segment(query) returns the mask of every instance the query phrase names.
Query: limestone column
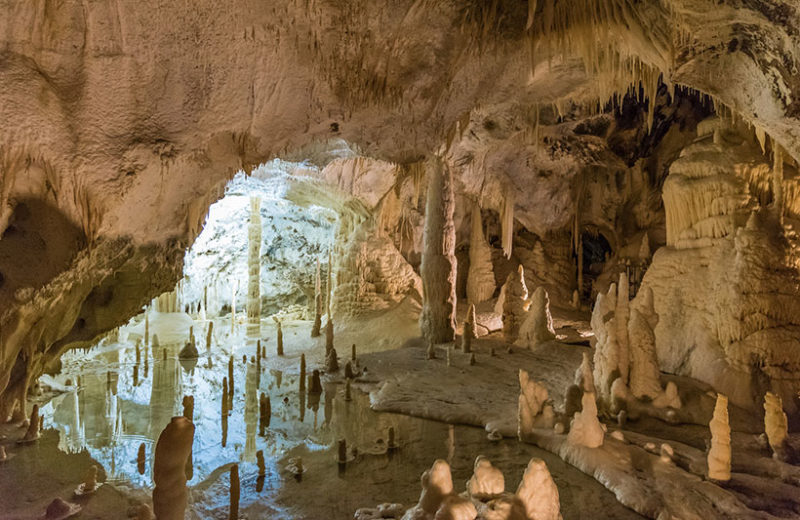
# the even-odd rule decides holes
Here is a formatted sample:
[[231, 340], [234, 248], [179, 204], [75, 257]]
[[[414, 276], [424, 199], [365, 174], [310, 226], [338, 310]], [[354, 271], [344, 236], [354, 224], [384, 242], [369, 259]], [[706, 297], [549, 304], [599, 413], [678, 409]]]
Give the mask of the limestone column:
[[442, 343], [453, 341], [455, 332], [455, 307], [456, 303], [455, 284], [456, 277], [455, 238], [455, 230], [453, 221], [454, 203], [452, 173], [444, 166], [439, 158], [432, 158], [426, 165], [428, 180], [422, 259], [420, 271], [423, 285], [423, 305], [420, 317], [420, 328], [423, 337], [433, 343]]
[[247, 305], [248, 329], [256, 332], [260, 323], [261, 309], [260, 286], [260, 259], [262, 231], [260, 212], [260, 197], [254, 196], [250, 198], [250, 220], [248, 232], [248, 249], [249, 253], [248, 258], [248, 298]]

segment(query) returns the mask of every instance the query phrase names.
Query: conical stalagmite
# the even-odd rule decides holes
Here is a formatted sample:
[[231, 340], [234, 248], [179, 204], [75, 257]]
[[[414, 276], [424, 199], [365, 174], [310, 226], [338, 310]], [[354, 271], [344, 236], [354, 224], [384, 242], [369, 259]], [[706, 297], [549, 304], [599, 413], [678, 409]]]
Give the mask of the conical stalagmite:
[[709, 426], [711, 433], [711, 445], [707, 456], [708, 466], [708, 478], [720, 481], [728, 481], [731, 477], [731, 451], [730, 438], [731, 436], [728, 413], [728, 401], [727, 397], [721, 394], [717, 394], [715, 408]]
[[[652, 400], [657, 398], [662, 392], [660, 380], [660, 373], [656, 356], [656, 347], [655, 328], [658, 322], [658, 317], [653, 308], [653, 301], [652, 290], [647, 286], [636, 300], [638, 305], [631, 309], [628, 326], [628, 341], [630, 357], [629, 386], [632, 394], [639, 399], [646, 397]], [[622, 353], [625, 349], [621, 347], [618, 352]], [[620, 364], [625, 362], [620, 356]]]
[[456, 297], [455, 290], [456, 272], [455, 243], [455, 229], [453, 221], [454, 202], [452, 174], [439, 158], [432, 158], [426, 164], [426, 174], [428, 181], [423, 242], [422, 262], [420, 270], [423, 286], [423, 305], [419, 320], [422, 337], [435, 344], [453, 341], [455, 332], [455, 311]]
[[788, 425], [787, 416], [784, 411], [781, 397], [768, 391], [765, 395], [764, 405], [765, 414], [764, 419], [765, 431], [770, 448], [773, 450], [773, 456], [780, 460], [786, 460], [788, 448], [787, 442], [788, 434]]
[[525, 518], [539, 520], [561, 520], [559, 494], [558, 489], [544, 461], [533, 457], [529, 462], [515, 495], [523, 504], [525, 511]]
[[184, 417], [174, 417], [160, 435], [155, 450], [155, 457], [153, 479], [155, 486], [153, 493], [153, 509], [157, 520], [183, 520], [187, 503], [188, 493], [186, 482], [185, 466], [191, 450], [194, 434], [194, 425]]
[[467, 300], [472, 304], [478, 304], [491, 298], [495, 290], [495, 279], [493, 270], [491, 249], [487, 243], [484, 236], [480, 207], [476, 202], [472, 207], [471, 228], [469, 246], [469, 268], [467, 278]]
[[235, 386], [234, 381], [234, 359], [232, 354], [229, 358], [228, 369], [228, 399], [232, 402], [234, 394], [234, 390]]
[[276, 333], [277, 337], [277, 356], [283, 356], [284, 354], [283, 338], [282, 325], [281, 321], [275, 320], [277, 325], [277, 329]]
[[503, 335], [505, 340], [510, 343], [515, 342], [518, 338], [521, 325], [529, 306], [528, 293], [524, 277], [524, 269], [522, 265], [519, 265], [516, 271], [512, 271], [508, 276], [503, 288], [501, 297], [502, 301], [498, 300], [498, 306], [501, 305], [501, 312], [503, 320]]
[[525, 315], [519, 330], [519, 334], [518, 343], [531, 349], [535, 348], [540, 344], [555, 339], [555, 335], [552, 317], [550, 313], [549, 302], [549, 297], [546, 290], [542, 287], [538, 287], [534, 292], [531, 301], [530, 309]]

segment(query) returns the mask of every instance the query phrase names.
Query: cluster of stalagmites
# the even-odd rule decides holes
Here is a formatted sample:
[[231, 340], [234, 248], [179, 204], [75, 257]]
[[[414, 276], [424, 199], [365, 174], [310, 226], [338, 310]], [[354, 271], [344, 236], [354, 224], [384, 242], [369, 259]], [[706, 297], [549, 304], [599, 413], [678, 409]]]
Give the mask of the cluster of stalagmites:
[[626, 274], [621, 273], [618, 286], [612, 283], [607, 293], [598, 295], [591, 319], [591, 324], [596, 340], [594, 359], [594, 380], [597, 385], [598, 397], [608, 405], [618, 405], [632, 398], [648, 401], [656, 408], [681, 408], [681, 403], [675, 383], [668, 382], [665, 388], [661, 386], [655, 343], [655, 328], [658, 322], [658, 316], [654, 311], [652, 290], [644, 288], [633, 301], [629, 301], [629, 286]]
[[[458, 495], [455, 490], [449, 464], [444, 460], [436, 460], [431, 467], [423, 473], [421, 478], [422, 490], [418, 503], [402, 516], [403, 520], [561, 520], [558, 490], [544, 462], [536, 457], [530, 460], [515, 493], [506, 492], [504, 474], [484, 456], [478, 456], [475, 461], [473, 474], [466, 484], [466, 490]], [[375, 509], [361, 509], [356, 514], [356, 520], [368, 520], [383, 518], [397, 518], [403, 509], [397, 504], [384, 504]]]
[[519, 265], [516, 271], [512, 271], [503, 285], [498, 299], [495, 305], [495, 312], [502, 316], [504, 339], [508, 342], [532, 349], [542, 343], [555, 339], [555, 334], [549, 306], [549, 296], [543, 287], [538, 287], [530, 298], [526, 284], [523, 265]]

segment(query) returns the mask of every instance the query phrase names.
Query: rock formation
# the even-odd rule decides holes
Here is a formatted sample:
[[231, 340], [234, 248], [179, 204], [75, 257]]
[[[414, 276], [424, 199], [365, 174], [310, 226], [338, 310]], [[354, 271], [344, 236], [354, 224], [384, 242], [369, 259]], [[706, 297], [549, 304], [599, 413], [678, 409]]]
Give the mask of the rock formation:
[[596, 394], [591, 360], [589, 352], [583, 352], [581, 365], [580, 365], [575, 374], [575, 385], [583, 392], [588, 392]]
[[764, 409], [765, 413], [764, 420], [765, 431], [769, 445], [773, 452], [774, 457], [781, 460], [786, 460], [790, 449], [787, 442], [788, 432], [788, 425], [786, 413], [784, 412], [781, 398], [771, 392], [766, 392], [764, 400]]
[[230, 499], [229, 514], [228, 516], [229, 520], [239, 520], [240, 481], [238, 464], [233, 464], [230, 469]]
[[528, 291], [525, 283], [523, 266], [519, 265], [516, 271], [509, 273], [508, 277], [503, 287], [501, 296], [498, 300], [498, 305], [502, 305], [503, 331], [504, 339], [511, 344], [519, 338], [519, 331], [530, 303], [528, 299]]
[[538, 287], [534, 292], [531, 299], [530, 310], [524, 315], [524, 319], [520, 327], [519, 332], [518, 344], [533, 349], [542, 343], [555, 339], [555, 335], [552, 317], [550, 313], [549, 302], [549, 297], [546, 290], [542, 287]]
[[480, 207], [476, 202], [472, 207], [469, 256], [469, 266], [466, 289], [468, 302], [474, 305], [490, 299], [495, 292], [496, 284], [493, 270], [491, 249], [485, 240]]
[[321, 270], [319, 257], [316, 261], [315, 281], [314, 304], [314, 322], [312, 327], [311, 336], [312, 338], [320, 336], [321, 331], [321, 321], [323, 308], [321, 286]]
[[447, 497], [453, 495], [453, 483], [449, 464], [443, 460], [439, 459], [434, 462], [431, 468], [422, 474], [421, 479], [422, 490], [418, 504], [418, 507], [423, 511], [431, 515], [435, 515], [439, 508]]
[[424, 245], [420, 270], [423, 286], [423, 305], [420, 317], [420, 327], [423, 337], [433, 343], [445, 343], [453, 340], [455, 332], [455, 309], [456, 297], [455, 293], [456, 261], [454, 253], [455, 243], [455, 231], [453, 223], [454, 200], [452, 174], [449, 168], [444, 166], [439, 158], [432, 158], [427, 162], [426, 173], [428, 183], [425, 216]]
[[187, 503], [188, 493], [186, 482], [185, 465], [191, 451], [194, 434], [194, 425], [184, 417], [174, 417], [161, 434], [156, 445], [153, 478], [155, 486], [153, 492], [153, 509], [157, 520], [183, 520]]
[[503, 474], [498, 468], [494, 467], [489, 459], [483, 456], [478, 456], [475, 461], [472, 477], [467, 482], [467, 491], [471, 497], [481, 500], [495, 497], [503, 493], [505, 489], [505, 482]]
[[526, 519], [541, 520], [561, 520], [558, 488], [552, 478], [544, 461], [540, 459], [534, 458], [529, 461], [515, 496], [523, 503]]
[[597, 408], [594, 394], [589, 392], [584, 392], [581, 401], [581, 412], [576, 412], [572, 420], [567, 438], [568, 442], [572, 444], [584, 446], [590, 448], [594, 448], [602, 446], [604, 438], [605, 432], [597, 416]]
[[658, 362], [656, 357], [655, 336], [654, 330], [658, 322], [658, 318], [652, 306], [652, 293], [649, 288], [645, 288], [637, 299], [634, 308], [630, 310], [630, 318], [627, 327], [627, 336], [630, 340], [630, 373], [629, 386], [633, 395], [638, 398], [656, 399], [662, 392]]
[[707, 474], [710, 479], [721, 481], [728, 481], [731, 477], [731, 448], [730, 429], [728, 413], [728, 401], [727, 397], [718, 393], [712, 419], [709, 424], [711, 435], [710, 449], [707, 456], [708, 466], [708, 472]]
[[247, 307], [248, 329], [257, 333], [260, 329], [261, 309], [261, 294], [260, 290], [261, 276], [261, 265], [260, 261], [261, 255], [262, 226], [261, 221], [260, 208], [261, 198], [253, 195], [250, 199], [250, 219], [248, 229], [248, 280]]
[[524, 441], [534, 428], [552, 428], [554, 424], [554, 411], [548, 395], [547, 389], [542, 385], [531, 379], [527, 371], [520, 369], [519, 374], [520, 391], [518, 403], [518, 438]]

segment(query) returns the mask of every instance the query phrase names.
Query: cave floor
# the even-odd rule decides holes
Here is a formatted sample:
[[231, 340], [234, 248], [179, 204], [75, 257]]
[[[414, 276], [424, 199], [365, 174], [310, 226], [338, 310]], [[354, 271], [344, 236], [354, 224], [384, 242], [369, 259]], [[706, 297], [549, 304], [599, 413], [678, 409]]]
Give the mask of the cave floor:
[[[120, 329], [119, 336], [105, 339], [89, 351], [70, 352], [62, 358], [62, 370], [56, 377], [44, 376], [40, 382], [56, 395], [39, 398], [45, 429], [39, 442], [21, 447], [13, 442], [23, 431], [6, 427], [4, 443], [12, 457], [0, 467], [0, 519], [39, 518], [53, 497], [73, 500], [72, 493], [92, 462], [100, 466], [104, 485], [93, 496], [80, 500], [85, 509], [75, 518], [124, 518], [133, 514], [135, 506], [150, 499], [154, 442], [171, 417], [182, 413], [181, 397], [193, 394], [195, 431], [187, 518], [227, 518], [229, 464], [239, 463], [242, 484], [241, 515], [247, 518], [323, 519], [352, 518], [355, 509], [389, 501], [413, 506], [420, 493], [419, 476], [437, 457], [450, 461], [458, 490], [471, 474], [474, 460], [479, 453], [488, 456], [506, 475], [508, 489], [514, 490], [530, 457], [544, 458], [559, 487], [564, 518], [596, 518], [596, 511], [606, 511], [606, 518], [640, 518], [621, 504], [600, 483], [545, 450], [509, 438], [492, 443], [481, 428], [371, 410], [367, 390], [372, 389], [370, 368], [354, 389], [352, 402], [344, 400], [344, 386], [334, 378], [324, 380], [321, 396], [298, 392], [299, 353], [307, 353], [309, 371], [323, 366], [324, 338], [309, 339], [310, 321], [286, 320], [283, 325], [285, 356], [276, 356], [275, 324], [263, 320], [260, 334], [247, 336], [244, 324], [237, 324], [237, 333], [230, 336], [230, 321], [214, 320], [215, 338], [209, 351], [205, 346], [206, 323], [193, 320], [185, 313], [151, 313], [149, 322], [150, 338], [157, 334], [160, 347], [140, 348], [140, 361], [136, 362], [136, 342], [144, 334], [142, 320]], [[401, 306], [366, 327], [342, 325], [336, 341], [342, 363], [350, 354], [347, 345], [356, 342], [362, 368], [367, 360], [406, 341], [415, 331], [414, 309]], [[225, 421], [221, 420], [222, 378], [227, 376], [229, 356], [234, 356], [234, 407]], [[269, 395], [272, 409], [271, 424], [262, 436], [258, 430], [258, 393]], [[200, 355], [196, 362], [178, 361], [178, 355], [193, 325]], [[337, 440], [344, 439], [359, 452], [342, 472], [335, 459]], [[386, 454], [377, 439], [385, 440], [390, 426], [395, 430], [399, 449]], [[306, 470], [300, 481], [285, 468], [294, 457], [301, 457]], [[264, 451], [267, 470], [264, 481], [257, 480], [256, 450]], [[259, 374], [253, 361], [259, 335], [266, 350]], [[145, 445], [146, 461], [143, 473], [138, 472], [136, 457], [140, 444]]]

